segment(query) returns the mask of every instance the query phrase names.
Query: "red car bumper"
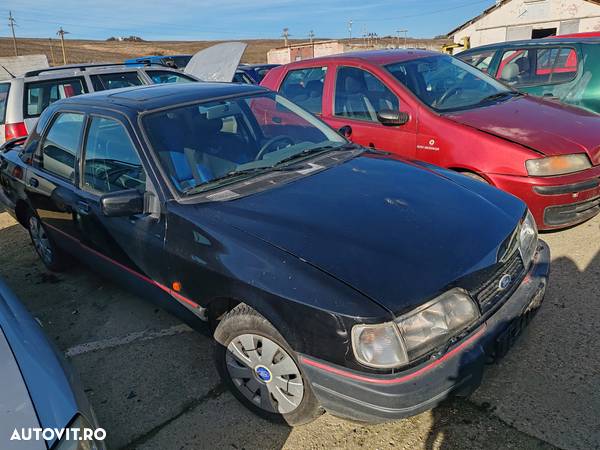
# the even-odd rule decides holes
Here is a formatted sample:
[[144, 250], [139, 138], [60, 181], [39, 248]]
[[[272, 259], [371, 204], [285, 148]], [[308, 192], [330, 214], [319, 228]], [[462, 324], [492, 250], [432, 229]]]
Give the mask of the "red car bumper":
[[535, 219], [539, 229], [543, 230], [560, 229], [580, 223], [593, 217], [600, 212], [600, 165], [574, 174], [552, 177], [524, 177], [508, 175], [487, 174], [489, 178], [495, 186], [520, 198], [527, 204]]

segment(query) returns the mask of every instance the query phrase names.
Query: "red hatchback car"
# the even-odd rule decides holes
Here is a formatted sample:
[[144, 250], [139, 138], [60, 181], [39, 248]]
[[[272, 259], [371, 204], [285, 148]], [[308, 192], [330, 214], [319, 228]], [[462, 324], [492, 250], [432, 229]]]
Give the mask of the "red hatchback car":
[[509, 192], [524, 200], [532, 212], [540, 229], [558, 229], [579, 223], [592, 217], [600, 211], [600, 116], [580, 109], [533, 97], [517, 92], [457, 59], [440, 53], [416, 50], [391, 50], [353, 53], [302, 61], [272, 69], [261, 84], [279, 92], [307, 110], [317, 115], [358, 144], [392, 152], [409, 159], [416, 159], [458, 171]]

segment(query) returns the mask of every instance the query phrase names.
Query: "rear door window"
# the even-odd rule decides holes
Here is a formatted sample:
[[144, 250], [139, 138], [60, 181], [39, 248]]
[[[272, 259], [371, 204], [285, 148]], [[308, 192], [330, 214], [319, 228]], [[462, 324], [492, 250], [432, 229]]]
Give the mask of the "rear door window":
[[130, 72], [121, 72], [97, 75], [92, 75], [91, 78], [93, 87], [95, 91], [99, 91], [143, 85], [144, 83], [136, 71]]
[[290, 71], [286, 76], [279, 90], [282, 95], [313, 114], [322, 114], [322, 105], [324, 84], [327, 67], [312, 67]]
[[118, 120], [102, 117], [92, 117], [86, 138], [83, 177], [83, 188], [88, 191], [101, 194], [131, 189], [136, 189], [144, 193], [146, 177], [139, 156], [126, 128]]
[[3, 125], [5, 122], [7, 103], [10, 86], [10, 83], [0, 83], [0, 125]]
[[25, 83], [24, 114], [25, 118], [32, 118], [37, 117], [52, 103], [58, 100], [82, 94], [87, 92], [84, 80], [80, 76], [75, 78], [51, 80], [40, 82]]
[[41, 160], [39, 165], [46, 171], [67, 180], [74, 181], [74, 176], [77, 156], [84, 123], [84, 115], [77, 113], [61, 113], [56, 117], [42, 143], [41, 150]]
[[182, 74], [171, 71], [157, 70], [147, 70], [146, 72], [148, 76], [152, 79], [153, 83], [157, 84], [170, 83], [180, 83], [195, 82], [196, 80], [192, 78]]

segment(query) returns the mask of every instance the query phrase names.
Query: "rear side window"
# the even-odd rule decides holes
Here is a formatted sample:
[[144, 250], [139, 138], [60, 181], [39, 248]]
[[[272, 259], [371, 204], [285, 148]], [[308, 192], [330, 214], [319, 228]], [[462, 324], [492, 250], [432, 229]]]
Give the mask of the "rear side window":
[[84, 123], [84, 115], [76, 113], [61, 113], [55, 119], [42, 143], [42, 152], [40, 164], [44, 170], [65, 179], [73, 181], [78, 150]]
[[93, 87], [95, 91], [100, 91], [134, 86], [138, 86], [144, 84], [137, 72], [121, 72], [117, 73], [114, 73], [98, 75], [92, 75], [91, 78]]
[[280, 88], [279, 92], [290, 100], [302, 107], [313, 114], [322, 114], [322, 104], [324, 84], [326, 73], [326, 67], [315, 67], [289, 71]]
[[467, 55], [457, 55], [458, 58], [485, 73], [487, 73], [490, 65], [495, 54], [495, 50], [489, 50], [476, 53], [471, 53]]
[[144, 193], [146, 176], [136, 150], [131, 140], [128, 132], [121, 123], [113, 119], [101, 117], [93, 117], [87, 135], [85, 147], [83, 182], [84, 189], [101, 194], [131, 189], [136, 189]]
[[83, 78], [77, 78], [63, 79], [26, 83], [25, 88], [25, 102], [24, 115], [28, 118], [37, 117], [52, 103], [58, 100], [82, 94], [87, 92]]
[[6, 111], [8, 96], [10, 87], [10, 83], [0, 83], [0, 125], [3, 125], [5, 123]]
[[192, 82], [197, 81], [185, 75], [170, 71], [150, 70], [146, 71], [146, 74], [152, 79], [153, 83], [157, 84], [170, 83], [181, 83]]
[[509, 50], [504, 52], [497, 73], [498, 78], [515, 87], [541, 85], [568, 82], [576, 77], [578, 62], [577, 53], [573, 48], [559, 47], [545, 47], [539, 48]]

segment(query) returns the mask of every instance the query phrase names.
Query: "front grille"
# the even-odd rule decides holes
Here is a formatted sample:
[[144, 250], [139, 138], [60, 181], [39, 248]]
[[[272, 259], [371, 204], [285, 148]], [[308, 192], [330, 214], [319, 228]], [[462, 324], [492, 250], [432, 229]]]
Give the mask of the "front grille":
[[[513, 255], [496, 271], [492, 277], [474, 292], [474, 297], [480, 306], [483, 315], [495, 305], [502, 301], [511, 294], [524, 278], [525, 274], [525, 269], [519, 251], [514, 251]], [[511, 276], [511, 281], [501, 286], [501, 280], [507, 276]]]

